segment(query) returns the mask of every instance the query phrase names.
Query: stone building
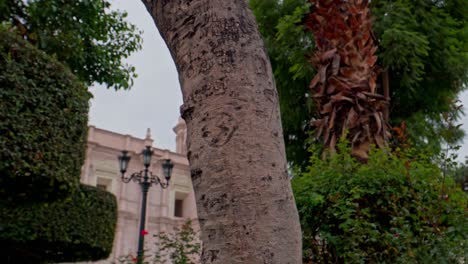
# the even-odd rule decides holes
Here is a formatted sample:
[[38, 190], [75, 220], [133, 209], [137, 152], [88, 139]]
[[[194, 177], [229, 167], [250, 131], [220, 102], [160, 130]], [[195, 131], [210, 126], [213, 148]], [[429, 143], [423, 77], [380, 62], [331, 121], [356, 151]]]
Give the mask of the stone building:
[[158, 176], [162, 174], [161, 159], [171, 159], [174, 165], [169, 188], [163, 190], [160, 186], [153, 185], [148, 194], [146, 229], [149, 233], [145, 238], [145, 248], [151, 249], [155, 249], [153, 234], [172, 231], [174, 227], [180, 226], [188, 219], [192, 219], [197, 230], [196, 209], [186, 152], [185, 140], [186, 136], [186, 126], [181, 118], [174, 129], [176, 136], [176, 153], [154, 147], [149, 128], [144, 139], [138, 138], [128, 135], [124, 135], [91, 126], [89, 127], [86, 159], [82, 169], [81, 181], [86, 184], [99, 187], [113, 193], [117, 197], [118, 205], [118, 220], [112, 254], [108, 260], [101, 262], [106, 263], [128, 254], [136, 255], [137, 249], [142, 194], [140, 185], [133, 181], [126, 184], [121, 181], [117, 156], [126, 149], [131, 157], [127, 173], [137, 172], [143, 169], [143, 159], [141, 153], [145, 146], [152, 146], [153, 156], [149, 170]]

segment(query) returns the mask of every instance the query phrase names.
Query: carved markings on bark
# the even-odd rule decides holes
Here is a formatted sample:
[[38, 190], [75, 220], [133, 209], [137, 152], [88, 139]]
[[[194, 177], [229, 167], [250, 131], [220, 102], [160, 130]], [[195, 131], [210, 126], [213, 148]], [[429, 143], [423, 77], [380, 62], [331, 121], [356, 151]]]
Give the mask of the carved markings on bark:
[[277, 96], [270, 65], [260, 39], [252, 14], [248, 11], [245, 0], [161, 0], [148, 2], [144, 0], [170, 50], [178, 69], [184, 100], [181, 113], [187, 124], [188, 134], [188, 156], [191, 168], [191, 174], [197, 200], [198, 214], [204, 243], [201, 263], [267, 263], [284, 264], [301, 262], [301, 237], [299, 223], [287, 175]]

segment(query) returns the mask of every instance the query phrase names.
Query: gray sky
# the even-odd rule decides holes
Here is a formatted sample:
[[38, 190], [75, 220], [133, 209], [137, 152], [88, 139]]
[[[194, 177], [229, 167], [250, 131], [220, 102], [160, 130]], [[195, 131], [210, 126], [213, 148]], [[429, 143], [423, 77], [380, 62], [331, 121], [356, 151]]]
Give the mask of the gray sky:
[[458, 123], [463, 124], [462, 126], [464, 130], [467, 135], [467, 137], [465, 137], [464, 142], [461, 143], [461, 148], [458, 153], [458, 160], [462, 162], [465, 162], [465, 156], [468, 156], [468, 146], [467, 142], [468, 132], [468, 91], [463, 91], [465, 92], [461, 93], [459, 98], [461, 101], [464, 107], [463, 107], [465, 115], [462, 118]]
[[[127, 10], [128, 14], [128, 19], [144, 32], [143, 37], [143, 49], [129, 58], [128, 63], [134, 65], [139, 76], [135, 81], [133, 88], [129, 91], [120, 91], [108, 90], [104, 87], [97, 86], [90, 89], [95, 98], [91, 101], [90, 124], [100, 128], [144, 138], [147, 128], [151, 128], [154, 145], [159, 148], [175, 150], [175, 135], [171, 129], [176, 125], [179, 115], [179, 108], [182, 103], [182, 97], [175, 65], [164, 42], [160, 36], [150, 16], [140, 0], [112, 0], [113, 9]], [[468, 91], [461, 94], [460, 99], [465, 107], [465, 111], [468, 115]], [[464, 143], [459, 153], [459, 159], [461, 160], [468, 155], [468, 145]], [[462, 120], [464, 130], [468, 132], [468, 119], [466, 115]]]
[[90, 124], [100, 128], [144, 138], [147, 128], [151, 128], [152, 136], [154, 140], [154, 146], [159, 148], [175, 150], [175, 135], [171, 129], [177, 124], [179, 113], [179, 108], [182, 103], [182, 97], [177, 74], [175, 66], [167, 48], [148, 13], [140, 0], [112, 0], [113, 9], [127, 10], [128, 14], [128, 20], [137, 25], [139, 29], [144, 31], [143, 36], [143, 46], [142, 50], [134, 54], [128, 59], [128, 63], [135, 66], [138, 76], [131, 90], [127, 91], [121, 91], [109, 90], [101, 86], [95, 86], [90, 89], [94, 96], [91, 102], [90, 119]]

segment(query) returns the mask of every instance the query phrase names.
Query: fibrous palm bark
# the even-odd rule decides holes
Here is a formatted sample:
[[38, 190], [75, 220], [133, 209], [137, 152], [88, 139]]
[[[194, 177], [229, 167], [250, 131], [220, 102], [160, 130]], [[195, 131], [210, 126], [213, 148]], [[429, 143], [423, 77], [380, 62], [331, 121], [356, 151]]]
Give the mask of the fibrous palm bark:
[[310, 85], [319, 113], [319, 118], [313, 121], [317, 131], [316, 136], [321, 137], [330, 151], [334, 152], [337, 141], [347, 133], [347, 137], [352, 145], [352, 155], [366, 162], [371, 143], [381, 148], [386, 147], [389, 134], [382, 112], [387, 102], [385, 97], [377, 93], [376, 84], [378, 73], [376, 65], [377, 58], [375, 54], [377, 47], [374, 42], [372, 34], [369, 1], [363, 0], [311, 0], [311, 13], [306, 17], [305, 27], [314, 34], [317, 50], [311, 61], [316, 67], [318, 72]]
[[275, 263], [279, 264], [301, 263], [301, 234], [298, 216], [288, 177], [279, 111], [277, 94], [270, 65], [254, 20], [245, 0], [142, 0], [167, 44], [177, 67], [184, 100], [181, 113], [187, 124], [188, 134], [188, 155], [196, 198], [203, 244], [202, 263]]

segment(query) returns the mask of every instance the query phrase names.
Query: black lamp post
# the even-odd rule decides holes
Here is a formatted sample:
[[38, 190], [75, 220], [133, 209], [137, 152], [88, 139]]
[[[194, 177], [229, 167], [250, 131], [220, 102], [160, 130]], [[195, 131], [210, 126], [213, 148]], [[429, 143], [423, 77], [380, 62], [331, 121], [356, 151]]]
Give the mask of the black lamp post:
[[142, 151], [144, 164], [144, 170], [134, 173], [127, 177], [125, 173], [127, 170], [130, 159], [131, 159], [127, 151], [122, 151], [122, 155], [118, 157], [119, 161], [121, 174], [121, 178], [124, 183], [128, 183], [132, 180], [139, 183], [142, 189], [142, 203], [140, 221], [140, 227], [138, 247], [138, 253], [137, 260], [139, 264], [143, 262], [144, 240], [145, 221], [146, 217], [147, 197], [148, 191], [152, 184], [158, 184], [164, 189], [168, 187], [171, 176], [173, 165], [170, 159], [164, 159], [162, 166], [165, 180], [164, 182], [158, 177], [148, 170], [151, 162], [151, 157], [153, 153], [150, 146], [146, 146], [146, 148]]

